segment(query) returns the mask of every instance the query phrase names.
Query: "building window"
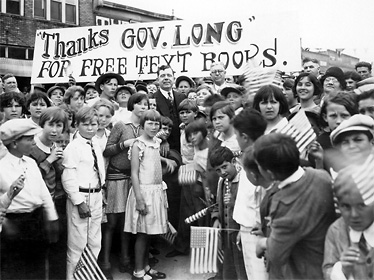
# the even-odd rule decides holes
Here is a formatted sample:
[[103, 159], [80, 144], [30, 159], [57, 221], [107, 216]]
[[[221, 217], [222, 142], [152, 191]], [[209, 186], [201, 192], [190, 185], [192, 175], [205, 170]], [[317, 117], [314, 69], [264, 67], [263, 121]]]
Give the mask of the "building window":
[[55, 20], [61, 22], [62, 22], [62, 3], [60, 1], [56, 0], [52, 0], [51, 3], [51, 20]]
[[1, 0], [0, 3], [0, 12], [4, 13], [8, 13], [18, 15], [22, 15], [23, 17], [24, 11], [24, 0]]
[[24, 48], [12, 47], [8, 47], [8, 58], [19, 59], [26, 59], [26, 49]]
[[[60, 22], [65, 23], [74, 24], [78, 24], [79, 20], [78, 17], [78, 8], [79, 0], [34, 0], [34, 17], [43, 18], [47, 20], [51, 20]], [[5, 0], [0, 0], [1, 2]], [[20, 0], [23, 1], [25, 0]]]
[[0, 57], [6, 57], [6, 47], [4, 46], [0, 46]]
[[13, 59], [32, 60], [33, 58], [34, 49], [25, 47], [11, 46], [0, 45], [0, 57]]
[[67, 23], [71, 23], [76, 24], [76, 7], [75, 0], [66, 0], [66, 21]]
[[46, 0], [34, 0], [34, 16], [37, 17], [46, 18]]

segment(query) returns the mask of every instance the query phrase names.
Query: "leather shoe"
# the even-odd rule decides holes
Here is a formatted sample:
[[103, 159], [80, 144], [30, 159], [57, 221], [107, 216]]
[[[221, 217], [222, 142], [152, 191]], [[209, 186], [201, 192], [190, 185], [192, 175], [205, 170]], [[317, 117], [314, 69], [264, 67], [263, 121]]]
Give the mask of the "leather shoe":
[[150, 248], [149, 251], [152, 255], [159, 255], [160, 253], [161, 252], [157, 249], [153, 247], [154, 248]]
[[170, 258], [181, 255], [187, 255], [184, 253], [179, 251], [174, 249], [174, 250], [171, 251], [165, 255], [166, 258]]
[[151, 269], [147, 271], [146, 274], [147, 275], [151, 276], [154, 279], [164, 279], [166, 278], [166, 274], [152, 269]]

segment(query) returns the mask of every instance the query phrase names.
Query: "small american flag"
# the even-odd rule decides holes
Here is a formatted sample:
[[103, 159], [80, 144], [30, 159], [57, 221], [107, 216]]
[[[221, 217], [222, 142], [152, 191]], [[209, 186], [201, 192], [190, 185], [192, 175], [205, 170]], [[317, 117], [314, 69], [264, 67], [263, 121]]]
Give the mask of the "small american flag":
[[250, 59], [246, 65], [244, 71], [245, 80], [246, 80], [245, 86], [249, 94], [256, 94], [259, 89], [263, 86], [272, 84], [282, 89], [282, 81], [281, 72], [274, 68], [265, 68], [259, 65], [259, 63], [254, 59]]
[[300, 110], [288, 123], [288, 124], [278, 130], [277, 132], [291, 136], [295, 141], [301, 155], [309, 145], [316, 139], [316, 135], [304, 111], [305, 110]]
[[168, 230], [166, 234], [162, 234], [161, 237], [167, 241], [168, 243], [173, 244], [174, 240], [176, 237], [178, 233], [177, 231], [169, 221], [168, 224]]
[[365, 204], [368, 205], [374, 202], [374, 172], [373, 174], [374, 166], [374, 156], [372, 152], [368, 157], [363, 165], [357, 166], [353, 172], [352, 177], [358, 188], [361, 194]]
[[178, 181], [180, 185], [188, 185], [192, 184], [196, 182], [197, 176], [194, 164], [188, 164], [184, 165], [181, 165], [178, 171]]
[[191, 253], [190, 272], [193, 274], [217, 272], [217, 264], [218, 242], [218, 234], [219, 230], [218, 228], [204, 227], [197, 227], [191, 226], [191, 241], [190, 245], [191, 249]]
[[79, 280], [106, 280], [105, 276], [98, 265], [95, 257], [91, 250], [88, 246], [86, 246], [77, 265], [73, 275], [74, 279]]

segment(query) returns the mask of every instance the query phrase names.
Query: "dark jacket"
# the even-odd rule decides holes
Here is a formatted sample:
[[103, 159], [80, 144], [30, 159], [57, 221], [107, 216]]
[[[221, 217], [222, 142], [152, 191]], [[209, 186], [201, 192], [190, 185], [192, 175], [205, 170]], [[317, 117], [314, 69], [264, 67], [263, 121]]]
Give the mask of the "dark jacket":
[[155, 92], [154, 96], [156, 100], [157, 106], [157, 110], [162, 116], [169, 117], [173, 122], [173, 127], [170, 135], [168, 141], [170, 145], [170, 149], [174, 149], [180, 152], [180, 132], [179, 128], [180, 122], [178, 111], [178, 106], [186, 97], [185, 95], [176, 91], [172, 91], [174, 96], [172, 104], [170, 104], [170, 101], [162, 94], [160, 90]]
[[322, 267], [324, 251], [324, 242], [327, 230], [335, 218], [331, 180], [330, 176], [323, 170], [315, 170], [311, 168], [306, 168], [305, 173], [298, 181], [290, 184], [281, 189], [273, 195], [270, 207], [271, 231], [267, 241], [267, 257], [269, 269], [269, 279], [323, 279], [322, 271]]

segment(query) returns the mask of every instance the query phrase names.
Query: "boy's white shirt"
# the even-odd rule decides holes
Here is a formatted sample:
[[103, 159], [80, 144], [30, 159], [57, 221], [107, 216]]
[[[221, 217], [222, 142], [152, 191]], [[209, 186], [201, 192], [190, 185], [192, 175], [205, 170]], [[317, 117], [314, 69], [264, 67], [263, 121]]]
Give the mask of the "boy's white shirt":
[[233, 219], [239, 224], [246, 227], [254, 227], [258, 223], [260, 223], [259, 206], [259, 202], [257, 193], [261, 187], [253, 185], [248, 179], [245, 171], [243, 167], [240, 173], [240, 177], [238, 185], [237, 196], [235, 203], [233, 214]]
[[[374, 248], [374, 223], [372, 223], [366, 230], [362, 231], [357, 231], [351, 228], [349, 228], [349, 236], [352, 243], [358, 243], [363, 233], [367, 243], [373, 248]], [[331, 280], [354, 280], [354, 278], [351, 274], [350, 277], [346, 278], [342, 270], [342, 265], [340, 261], [339, 261], [334, 264], [330, 276]]]
[[[85, 197], [83, 193], [79, 192], [79, 186], [86, 189], [90, 188], [96, 188], [98, 181], [96, 171], [91, 167], [93, 167], [91, 146], [86, 143], [90, 140], [85, 139], [78, 133], [76, 133], [75, 138], [66, 148], [64, 151], [63, 167], [65, 168], [62, 175], [62, 180], [63, 186], [69, 198], [75, 206], [85, 201]], [[101, 182], [105, 183], [105, 167], [101, 149], [96, 141], [92, 141], [97, 158]], [[81, 161], [82, 158], [86, 158], [88, 160]]]

